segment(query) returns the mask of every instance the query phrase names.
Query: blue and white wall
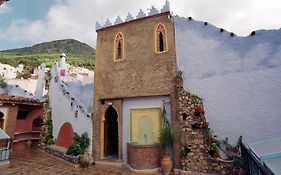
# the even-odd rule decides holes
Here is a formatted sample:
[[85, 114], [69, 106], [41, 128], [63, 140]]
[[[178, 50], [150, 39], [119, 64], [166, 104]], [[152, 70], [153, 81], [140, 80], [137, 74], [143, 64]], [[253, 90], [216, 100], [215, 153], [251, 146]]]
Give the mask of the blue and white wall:
[[145, 108], [162, 108], [163, 106], [163, 101], [164, 103], [167, 115], [168, 120], [171, 121], [171, 110], [170, 97], [168, 96], [157, 96], [155, 97], [147, 97], [129, 98], [125, 98], [123, 101], [123, 129], [122, 127], [123, 131], [122, 139], [123, 137], [122, 144], [123, 142], [122, 148], [123, 158], [124, 162], [127, 162], [127, 146], [126, 144], [130, 142], [130, 109]]
[[220, 31], [220, 29], [212, 25], [201, 22], [175, 16], [176, 46], [177, 62], [178, 70], [183, 71], [184, 83], [184, 89], [198, 95], [203, 98], [207, 118], [211, 127], [220, 138], [228, 137], [234, 142], [240, 135], [244, 136], [244, 140], [250, 143], [269, 138], [280, 136], [281, 132], [281, 49], [281, 29], [277, 30], [257, 30], [253, 36], [250, 35], [246, 37], [232, 36], [226, 30]]
[[[52, 110], [53, 130], [53, 135], [55, 140], [57, 138], [61, 127], [64, 123], [69, 122], [72, 126], [74, 131], [80, 135], [87, 132], [90, 139], [92, 139], [92, 114], [91, 116], [92, 110], [92, 106], [88, 106], [81, 101], [77, 96], [81, 94], [83, 89], [78, 86], [76, 87], [77, 83], [70, 82], [66, 82], [62, 81], [62, 78], [59, 73], [59, 68], [56, 62], [51, 69], [51, 77], [49, 88], [49, 96], [50, 106]], [[90, 155], [92, 152], [92, 141], [89, 149]], [[75, 117], [75, 112], [78, 111], [78, 115], [79, 116]], [[91, 95], [91, 98], [93, 98], [92, 92], [87, 95]], [[93, 92], [93, 86], [92, 89]]]

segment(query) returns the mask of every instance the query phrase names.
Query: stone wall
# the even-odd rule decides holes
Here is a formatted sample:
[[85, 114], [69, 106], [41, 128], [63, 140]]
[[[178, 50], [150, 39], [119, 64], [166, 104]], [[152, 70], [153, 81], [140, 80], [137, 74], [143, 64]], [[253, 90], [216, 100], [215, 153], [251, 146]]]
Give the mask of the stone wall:
[[200, 108], [204, 109], [203, 103], [201, 99], [197, 96], [191, 93], [185, 91], [182, 85], [182, 79], [178, 76], [176, 91], [177, 95], [178, 111], [177, 115], [180, 126], [180, 139], [181, 153], [180, 160], [181, 170], [188, 171], [206, 173], [229, 174], [233, 174], [233, 161], [228, 161], [222, 160], [218, 158], [213, 158], [209, 155], [208, 150], [208, 146], [204, 138], [204, 132], [202, 128], [202, 124], [207, 122], [204, 116], [195, 116], [195, 110]]

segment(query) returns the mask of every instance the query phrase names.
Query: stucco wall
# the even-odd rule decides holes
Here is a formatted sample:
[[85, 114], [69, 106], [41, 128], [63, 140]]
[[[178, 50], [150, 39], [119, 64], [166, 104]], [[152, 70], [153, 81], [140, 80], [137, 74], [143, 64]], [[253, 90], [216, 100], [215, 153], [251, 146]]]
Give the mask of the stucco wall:
[[12, 79], [16, 78], [16, 74], [17, 72], [16, 68], [7, 64], [1, 64], [0, 62], [0, 75], [1, 75], [6, 79]]
[[[52, 111], [53, 129], [53, 135], [55, 140], [58, 135], [59, 131], [61, 127], [64, 123], [69, 122], [72, 126], [74, 131], [81, 135], [86, 132], [87, 132], [90, 139], [92, 139], [92, 124], [91, 113], [88, 112], [86, 107], [72, 94], [62, 82], [58, 73], [58, 69], [57, 64], [54, 64], [51, 70], [52, 78], [50, 81], [49, 92], [49, 96], [50, 106]], [[91, 153], [92, 149], [92, 145], [91, 143], [89, 150]], [[75, 118], [75, 111], [78, 111], [78, 115]], [[57, 81], [54, 80], [57, 79]], [[72, 102], [72, 107], [71, 105]]]
[[[37, 79], [11, 79], [6, 82], [10, 85], [20, 85], [18, 86], [25, 90], [34, 94], [36, 89], [37, 81]], [[22, 92], [21, 92], [22, 94], [26, 94]], [[18, 93], [19, 93], [19, 92], [15, 92]]]
[[211, 127], [220, 138], [229, 137], [232, 141], [236, 141], [239, 135], [243, 135], [246, 142], [253, 142], [274, 137], [279, 137], [281, 133], [281, 109], [281, 92], [280, 88], [281, 82], [280, 75], [281, 71], [281, 30], [271, 30], [267, 31], [263, 30], [256, 31], [254, 36], [240, 37], [236, 35], [232, 36], [225, 30], [222, 31], [218, 28], [210, 24], [206, 25], [202, 22], [179, 17], [175, 17], [177, 64], [179, 70], [183, 71], [184, 85], [185, 90], [199, 95], [203, 100], [206, 111], [206, 115]]
[[124, 162], [127, 162], [127, 143], [130, 142], [130, 124], [129, 126], [130, 120], [130, 109], [141, 108], [161, 108], [163, 105], [163, 101], [164, 99], [165, 108], [167, 113], [167, 117], [170, 122], [171, 120], [171, 112], [170, 97], [168, 96], [158, 96], [154, 97], [149, 97], [129, 98], [125, 98], [123, 101], [123, 138], [123, 143], [122, 147], [123, 157]]
[[[142, 96], [165, 95], [170, 94], [173, 87], [172, 83], [176, 73], [174, 38], [174, 31], [173, 20], [169, 17], [170, 13], [163, 13], [161, 14], [121, 24], [111, 27], [99, 30], [98, 31], [96, 51], [95, 78], [95, 93], [98, 98], [110, 98], [127, 97]], [[168, 51], [163, 53], [155, 53], [155, 32], [156, 28], [159, 23], [164, 24], [166, 28], [168, 48]], [[124, 41], [124, 60], [114, 61], [114, 39], [119, 32], [123, 33]]]

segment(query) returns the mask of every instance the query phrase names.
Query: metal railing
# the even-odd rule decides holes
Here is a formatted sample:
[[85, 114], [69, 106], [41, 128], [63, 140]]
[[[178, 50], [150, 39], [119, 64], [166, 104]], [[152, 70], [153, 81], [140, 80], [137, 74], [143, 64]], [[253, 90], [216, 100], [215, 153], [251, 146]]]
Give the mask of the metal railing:
[[9, 150], [10, 143], [10, 139], [1, 139], [0, 142], [0, 162], [3, 161], [9, 160], [10, 153]]
[[255, 154], [246, 147], [244, 143], [242, 143], [241, 146], [241, 153], [244, 161], [244, 165], [247, 171], [247, 174], [250, 175], [275, 175], [272, 171], [265, 166], [263, 162], [261, 162]]

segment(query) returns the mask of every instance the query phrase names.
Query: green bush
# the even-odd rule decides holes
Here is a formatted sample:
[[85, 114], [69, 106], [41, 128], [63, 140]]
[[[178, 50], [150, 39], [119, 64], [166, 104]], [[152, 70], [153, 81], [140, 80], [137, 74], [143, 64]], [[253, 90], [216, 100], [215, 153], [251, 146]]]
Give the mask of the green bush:
[[55, 140], [54, 142], [53, 138], [49, 138], [47, 142], [47, 145], [51, 145], [55, 144]]
[[76, 156], [80, 154], [82, 154], [86, 151], [90, 144], [90, 138], [89, 138], [87, 133], [83, 133], [80, 137], [77, 133], [74, 133], [74, 139], [73, 137], [74, 143], [71, 145], [70, 145], [66, 153], [68, 155]]
[[71, 145], [70, 145], [66, 153], [67, 155], [76, 156], [81, 154], [81, 149], [79, 145], [80, 144], [75, 144], [75, 143]]

